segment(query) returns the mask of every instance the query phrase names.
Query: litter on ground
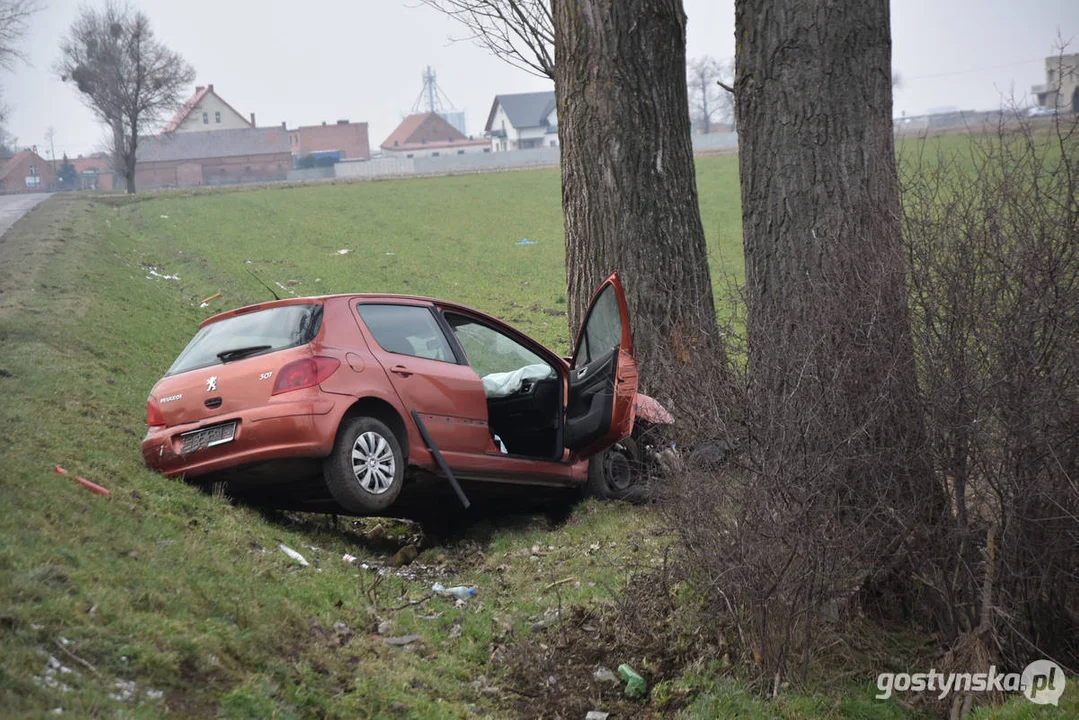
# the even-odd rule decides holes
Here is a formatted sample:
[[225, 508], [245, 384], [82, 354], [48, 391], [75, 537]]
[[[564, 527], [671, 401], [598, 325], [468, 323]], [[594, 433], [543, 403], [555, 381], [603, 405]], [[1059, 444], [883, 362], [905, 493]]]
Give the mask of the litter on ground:
[[283, 544], [279, 544], [279, 548], [288, 556], [304, 567], [308, 567], [310, 563], [306, 559], [304, 556], [291, 548]]

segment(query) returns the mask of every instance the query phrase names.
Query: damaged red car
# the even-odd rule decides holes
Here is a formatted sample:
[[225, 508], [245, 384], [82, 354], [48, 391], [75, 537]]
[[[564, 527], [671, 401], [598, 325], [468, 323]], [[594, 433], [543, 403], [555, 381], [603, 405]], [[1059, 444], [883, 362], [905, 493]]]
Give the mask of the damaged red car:
[[422, 476], [447, 479], [467, 506], [457, 480], [583, 488], [600, 497], [624, 497], [633, 487], [634, 467], [641, 459], [633, 436], [637, 407], [648, 417], [636, 425], [661, 425], [671, 419], [655, 401], [637, 394], [638, 378], [627, 306], [617, 273], [597, 289], [570, 359], [563, 358], [512, 327], [484, 313], [451, 302], [403, 295], [361, 294], [283, 299], [236, 309], [208, 319], [151, 392], [147, 402], [147, 434], [141, 445], [145, 464], [154, 471], [204, 482], [223, 481], [270, 495], [286, 484], [296, 493], [298, 509], [322, 502], [351, 514], [388, 513], [407, 483]]

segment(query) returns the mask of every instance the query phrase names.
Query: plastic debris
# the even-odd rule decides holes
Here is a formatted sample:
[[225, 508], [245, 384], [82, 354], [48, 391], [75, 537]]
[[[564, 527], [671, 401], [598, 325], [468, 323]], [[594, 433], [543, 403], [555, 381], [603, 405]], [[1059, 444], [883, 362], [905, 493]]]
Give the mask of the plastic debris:
[[105, 496], [110, 496], [110, 491], [107, 489], [80, 476], [75, 476], [76, 481], [84, 487], [95, 493]]
[[619, 680], [615, 673], [608, 668], [604, 667], [600, 667], [593, 674], [594, 679], [598, 682], [607, 682], [615, 684], [619, 684]]
[[354, 565], [359, 558], [347, 553], [342, 556], [342, 560], [346, 562]]
[[345, 255], [351, 252], [351, 250], [346, 248], [342, 249], [341, 249], [336, 252], [337, 255]]
[[147, 270], [151, 276], [167, 280], [180, 280], [180, 277], [176, 275], [159, 273], [156, 268], [151, 267], [147, 269]]
[[439, 583], [432, 584], [432, 592], [441, 595], [454, 597], [460, 600], [466, 600], [475, 595], [475, 588], [464, 586], [457, 586], [449, 588], [445, 588]]
[[647, 686], [646, 682], [632, 667], [627, 664], [621, 664], [618, 668], [618, 672], [626, 682], [625, 694], [628, 698], [635, 699], [643, 698], [647, 693]]
[[521, 238], [523, 239], [514, 244], [520, 246], [527, 245], [532, 245], [540, 243], [537, 241], [531, 240], [527, 238]]
[[161, 214], [160, 217], [162, 219], [168, 219], [169, 216], [165, 214]]
[[610, 714], [609, 712], [594, 710], [587, 712], [584, 720], [607, 720]]
[[223, 296], [221, 292], [217, 292], [201, 301], [199, 308], [207, 307], [210, 302], [214, 300], [219, 299]]
[[309, 566], [309, 562], [301, 554], [289, 547], [283, 544], [279, 544], [279, 548], [288, 556], [304, 567]]

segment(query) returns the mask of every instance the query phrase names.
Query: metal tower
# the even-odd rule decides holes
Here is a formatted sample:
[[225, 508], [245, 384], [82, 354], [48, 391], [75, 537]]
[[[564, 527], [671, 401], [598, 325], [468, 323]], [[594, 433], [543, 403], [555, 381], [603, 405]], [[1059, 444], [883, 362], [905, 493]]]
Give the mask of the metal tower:
[[422, 74], [423, 87], [411, 109], [411, 113], [424, 112], [433, 112], [438, 114], [463, 134], [466, 134], [464, 112], [454, 109], [453, 104], [438, 85], [434, 69], [430, 66], [426, 66]]

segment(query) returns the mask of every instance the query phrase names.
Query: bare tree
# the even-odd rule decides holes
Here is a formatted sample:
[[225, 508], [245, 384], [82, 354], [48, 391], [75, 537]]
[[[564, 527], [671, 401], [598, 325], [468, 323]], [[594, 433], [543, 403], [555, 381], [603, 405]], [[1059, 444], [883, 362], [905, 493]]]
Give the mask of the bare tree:
[[0, 68], [7, 70], [12, 70], [17, 61], [24, 59], [19, 46], [29, 28], [30, 18], [42, 8], [38, 0], [0, 0]]
[[[20, 48], [20, 43], [28, 31], [31, 17], [42, 8], [37, 0], [0, 0], [0, 69], [11, 71], [18, 61], [25, 59]], [[0, 126], [0, 145], [15, 151], [15, 140]], [[0, 125], [6, 120], [8, 108], [0, 103]]]
[[733, 96], [720, 85], [728, 85], [731, 81], [731, 68], [710, 56], [702, 56], [689, 63], [687, 78], [691, 119], [701, 133], [711, 133], [713, 122], [730, 123], [733, 118]]
[[194, 81], [195, 71], [182, 57], [156, 40], [147, 16], [125, 4], [109, 1], [99, 10], [83, 6], [61, 45], [61, 56], [54, 68], [61, 80], [74, 84], [88, 107], [111, 129], [114, 169], [125, 178], [127, 193], [135, 193], [135, 168], [139, 135], [159, 123], [180, 105], [183, 91]]
[[534, 74], [554, 79], [554, 34], [549, 0], [422, 0], [425, 4], [438, 10], [458, 21], [467, 29], [468, 35], [462, 39], [472, 41], [509, 63]]

